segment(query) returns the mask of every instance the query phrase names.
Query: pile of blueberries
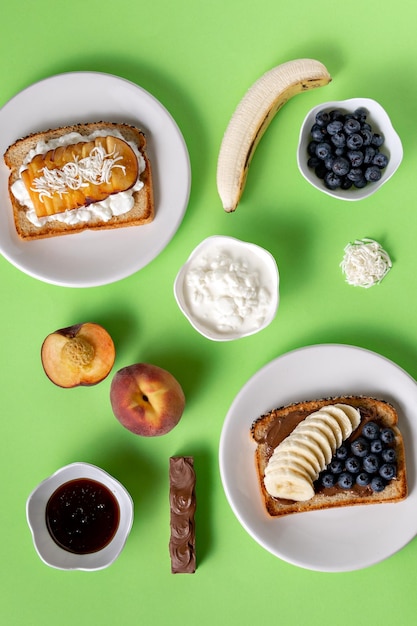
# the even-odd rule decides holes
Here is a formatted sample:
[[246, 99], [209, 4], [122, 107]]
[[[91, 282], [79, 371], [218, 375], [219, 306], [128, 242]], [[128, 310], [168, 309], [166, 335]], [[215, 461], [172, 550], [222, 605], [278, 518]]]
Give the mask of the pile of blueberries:
[[351, 489], [356, 485], [363, 487], [369, 486], [375, 492], [381, 492], [391, 480], [395, 478], [397, 473], [395, 442], [395, 435], [393, 430], [388, 427], [380, 428], [377, 423], [370, 421], [363, 426], [361, 435], [350, 443], [344, 442], [336, 451], [330, 463], [317, 479], [318, 487], [330, 488], [337, 486], [342, 489], [347, 490]]
[[381, 178], [382, 170], [388, 165], [388, 156], [380, 150], [384, 143], [383, 134], [373, 131], [371, 125], [366, 121], [368, 112], [362, 106], [352, 113], [345, 113], [338, 109], [329, 111], [321, 110], [316, 114], [315, 121], [310, 132], [310, 140], [307, 147], [308, 157], [308, 166], [314, 170], [317, 177], [323, 180], [325, 186], [329, 189], [334, 190], [338, 189], [363, 188], [369, 183], [376, 182]]

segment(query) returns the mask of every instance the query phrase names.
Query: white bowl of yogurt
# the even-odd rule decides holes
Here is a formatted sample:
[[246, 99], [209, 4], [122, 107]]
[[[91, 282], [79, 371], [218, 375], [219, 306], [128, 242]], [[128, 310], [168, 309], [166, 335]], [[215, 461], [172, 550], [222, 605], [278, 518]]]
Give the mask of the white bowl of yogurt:
[[257, 333], [268, 326], [276, 316], [279, 303], [279, 273], [276, 261], [270, 252], [257, 245], [226, 236], [211, 236], [204, 240], [193, 250], [185, 264], [180, 268], [174, 283], [174, 293], [178, 306], [195, 330], [208, 339], [220, 342], [234, 340]]

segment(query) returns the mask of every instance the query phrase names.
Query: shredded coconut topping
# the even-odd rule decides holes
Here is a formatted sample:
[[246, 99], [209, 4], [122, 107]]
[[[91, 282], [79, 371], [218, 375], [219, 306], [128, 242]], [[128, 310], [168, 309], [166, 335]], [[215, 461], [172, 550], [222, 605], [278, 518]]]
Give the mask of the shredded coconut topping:
[[381, 282], [393, 265], [387, 252], [382, 248], [380, 244], [370, 238], [365, 238], [348, 244], [344, 249], [345, 254], [343, 260], [340, 265], [348, 283], [354, 286], [359, 286], [367, 288]]
[[77, 156], [74, 157], [74, 161], [66, 163], [62, 168], [58, 168], [51, 170], [46, 167], [42, 168], [42, 176], [35, 178], [33, 184], [32, 191], [39, 193], [39, 197], [42, 202], [44, 197], [51, 198], [53, 193], [57, 193], [61, 196], [72, 190], [76, 190], [82, 187], [86, 187], [90, 184], [97, 185], [110, 182], [111, 175], [113, 168], [119, 168], [125, 171], [125, 167], [117, 163], [124, 158], [114, 149], [111, 153], [107, 153], [103, 146], [96, 146], [91, 150], [90, 155], [79, 160]]

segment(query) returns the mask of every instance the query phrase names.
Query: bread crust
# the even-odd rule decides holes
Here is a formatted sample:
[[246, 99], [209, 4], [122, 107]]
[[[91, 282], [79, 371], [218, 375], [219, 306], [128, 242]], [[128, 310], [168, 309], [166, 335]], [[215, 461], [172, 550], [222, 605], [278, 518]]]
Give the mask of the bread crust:
[[[52, 129], [46, 131], [33, 133], [18, 140], [8, 147], [4, 155], [4, 160], [10, 171], [8, 185], [10, 201], [12, 206], [14, 222], [18, 236], [23, 240], [34, 240], [69, 234], [75, 234], [87, 230], [95, 230], [112, 229], [130, 226], [138, 226], [150, 223], [155, 215], [151, 165], [146, 150], [146, 138], [142, 131], [131, 125], [120, 123], [101, 121], [97, 122], [76, 124]], [[135, 143], [144, 159], [146, 166], [141, 178], [144, 187], [133, 193], [134, 205], [130, 211], [122, 215], [114, 216], [107, 222], [95, 216], [88, 222], [71, 225], [58, 221], [48, 222], [40, 227], [33, 225], [26, 216], [27, 208], [18, 202], [11, 190], [12, 185], [19, 177], [19, 170], [26, 156], [30, 150], [34, 149], [40, 140], [47, 141], [58, 138], [72, 132], [76, 132], [83, 136], [87, 136], [97, 130], [118, 131], [126, 141]]]
[[[349, 395], [294, 403], [276, 409], [257, 418], [251, 426], [251, 436], [257, 445], [255, 452], [255, 461], [259, 484], [266, 511], [272, 518], [295, 513], [349, 506], [377, 504], [387, 502], [398, 502], [406, 499], [408, 490], [407, 483], [405, 452], [403, 439], [398, 426], [398, 415], [394, 406], [384, 400], [363, 396], [357, 396]], [[392, 428], [395, 434], [395, 446], [397, 454], [397, 476], [387, 485], [383, 491], [378, 493], [367, 490], [360, 492], [352, 490], [341, 490], [334, 493], [317, 492], [310, 500], [299, 502], [279, 500], [269, 495], [265, 488], [263, 479], [266, 466], [273, 451], [266, 441], [266, 436], [269, 430], [276, 420], [281, 420], [285, 426], [285, 420], [292, 420], [295, 414], [301, 414], [305, 417], [324, 406], [338, 403], [350, 405], [371, 416], [373, 420], [382, 425]], [[351, 438], [355, 436], [353, 432]]]

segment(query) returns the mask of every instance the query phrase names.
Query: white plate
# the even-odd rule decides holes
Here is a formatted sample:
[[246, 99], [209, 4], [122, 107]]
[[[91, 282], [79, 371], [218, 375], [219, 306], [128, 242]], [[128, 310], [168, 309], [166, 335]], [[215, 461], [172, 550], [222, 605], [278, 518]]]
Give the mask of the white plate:
[[[326, 344], [302, 348], [286, 354], [269, 363], [249, 380], [236, 397], [226, 417], [221, 436], [219, 457], [221, 476], [226, 496], [236, 517], [249, 534], [268, 551], [287, 562], [307, 569], [329, 572], [351, 571], [367, 567], [388, 557], [405, 546], [417, 533], [417, 502], [415, 448], [417, 441], [417, 384], [405, 371], [387, 359], [373, 352], [353, 346]], [[250, 428], [253, 420], [264, 413], [280, 406], [299, 401], [348, 394], [375, 396], [395, 404], [399, 415], [399, 424], [405, 441], [409, 487], [409, 497], [401, 503], [370, 506], [360, 506], [290, 515], [280, 519], [269, 518], [264, 509], [256, 476], [254, 457], [255, 445], [250, 436]]]
[[152, 223], [141, 227], [91, 232], [30, 242], [21, 242], [15, 231], [7, 187], [9, 172], [1, 157], [0, 173], [0, 252], [16, 267], [31, 276], [49, 283], [72, 287], [90, 287], [111, 283], [131, 275], [152, 261], [169, 243], [180, 225], [188, 203], [191, 180], [189, 156], [182, 134], [172, 117], [159, 101], [146, 91], [132, 82], [108, 74], [89, 72], [76, 72], [57, 75], [34, 84], [13, 97], [0, 111], [0, 156], [17, 139], [33, 132], [81, 122], [104, 121], [124, 122], [140, 127], [147, 135], [148, 151], [153, 171], [156, 216]]

